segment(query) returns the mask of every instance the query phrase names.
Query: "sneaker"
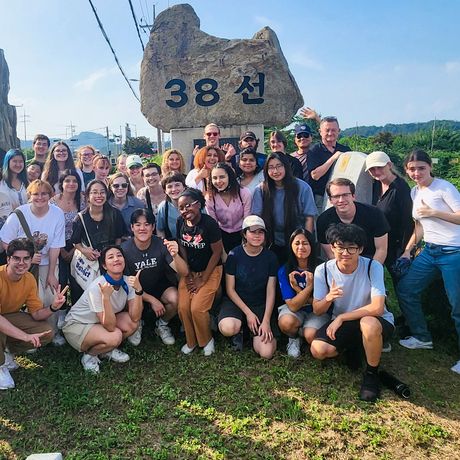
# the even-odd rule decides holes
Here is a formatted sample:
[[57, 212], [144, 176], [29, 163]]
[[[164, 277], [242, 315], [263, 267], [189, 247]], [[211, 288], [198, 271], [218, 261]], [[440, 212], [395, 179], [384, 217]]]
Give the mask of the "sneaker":
[[451, 370], [456, 373], [459, 374], [460, 374], [460, 359], [455, 365], [451, 367]]
[[99, 362], [100, 364], [100, 359], [96, 356], [84, 353], [81, 359], [81, 363], [85, 371], [87, 371], [94, 374], [98, 374], [100, 371]]
[[380, 394], [380, 381], [378, 375], [370, 372], [366, 372], [363, 374], [363, 378], [361, 386], [359, 395], [361, 400], [368, 402], [375, 402], [379, 398]]
[[57, 326], [58, 330], [62, 330], [62, 328], [65, 322], [65, 318], [68, 312], [67, 310], [62, 310], [60, 309], [57, 313], [58, 318], [57, 321]]
[[0, 390], [2, 390], [11, 389], [15, 387], [15, 384], [13, 378], [12, 378], [8, 369], [5, 364], [0, 366]]
[[382, 352], [384, 353], [388, 353], [392, 351], [392, 347], [391, 343], [387, 342], [385, 342], [384, 344], [383, 342]]
[[59, 332], [56, 332], [52, 340], [53, 345], [57, 347], [60, 347], [66, 344], [66, 341], [63, 335], [58, 331]]
[[107, 359], [113, 361], [117, 363], [123, 363], [128, 362], [130, 358], [128, 354], [124, 352], [123, 352], [117, 348], [115, 348], [111, 351], [100, 355], [101, 358]]
[[235, 335], [231, 337], [231, 348], [233, 351], [240, 352], [243, 350], [243, 345], [244, 339], [243, 332], [241, 329], [240, 332]]
[[191, 348], [186, 344], [182, 346], [181, 351], [183, 354], [188, 355], [192, 353], [196, 347], [197, 346], [195, 346]]
[[137, 346], [140, 344], [142, 337], [142, 330], [143, 328], [142, 321], [139, 321], [139, 325], [135, 332], [130, 336], [127, 339], [128, 342], [133, 346]]
[[4, 365], [10, 372], [19, 368], [19, 364], [15, 361], [14, 355], [13, 355], [9, 352], [5, 351], [4, 353], [5, 359]]
[[287, 355], [293, 358], [296, 359], [301, 355], [300, 344], [300, 338], [289, 338], [289, 340], [287, 346]]
[[426, 341], [426, 342], [419, 340], [413, 336], [409, 336], [404, 339], [401, 339], [399, 342], [400, 345], [406, 348], [411, 349], [433, 349], [433, 345], [432, 341]]
[[211, 338], [211, 339], [203, 349], [204, 355], [204, 356], [208, 356], [212, 355], [215, 351], [214, 338]]
[[158, 323], [157, 322], [157, 326], [154, 331], [156, 335], [160, 338], [165, 345], [172, 345], [175, 343], [175, 339], [173, 335], [169, 326], [165, 325], [158, 325]]

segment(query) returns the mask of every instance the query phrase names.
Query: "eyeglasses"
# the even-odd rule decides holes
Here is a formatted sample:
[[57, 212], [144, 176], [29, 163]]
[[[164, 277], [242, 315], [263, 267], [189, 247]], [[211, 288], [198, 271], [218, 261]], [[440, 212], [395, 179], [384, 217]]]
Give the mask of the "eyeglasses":
[[178, 209], [180, 212], [189, 210], [192, 206], [196, 205], [199, 201], [197, 200], [194, 201], [186, 204], [182, 206], [179, 206]]
[[216, 132], [208, 132], [204, 134], [208, 137], [212, 137], [211, 136], [215, 137], [219, 136], [220, 133]]
[[337, 201], [341, 198], [348, 198], [353, 195], [351, 192], [348, 192], [346, 193], [334, 195], [330, 195], [329, 197], [332, 202], [334, 200]]
[[360, 248], [356, 246], [346, 247], [333, 245], [333, 247], [339, 254], [343, 254], [346, 250], [349, 255], [353, 255], [357, 253], [359, 249]]
[[308, 138], [312, 135], [305, 133], [300, 133], [296, 135], [296, 138], [298, 139], [307, 138]]
[[142, 168], [142, 165], [136, 164], [135, 165], [129, 166], [130, 171], [131, 170], [135, 169], [139, 169]]
[[67, 149], [55, 149], [54, 152], [57, 153], [68, 153]]
[[147, 173], [145, 173], [144, 172], [143, 177], [147, 178], [159, 176], [159, 173], [155, 171], [156, 172], [150, 173], [145, 174]]
[[267, 168], [269, 172], [277, 171], [282, 170], [285, 168], [284, 165], [280, 164], [275, 166], [270, 166]]
[[29, 262], [31, 261], [31, 257], [29, 256], [21, 257], [23, 258], [13, 255], [12, 254], [11, 258], [14, 262], [18, 263], [25, 262]]
[[112, 188], [117, 189], [119, 188], [126, 189], [128, 188], [128, 184], [126, 183], [122, 183], [120, 184], [111, 184]]
[[104, 196], [106, 195], [106, 191], [92, 191], [88, 194], [90, 195], [95, 196]]

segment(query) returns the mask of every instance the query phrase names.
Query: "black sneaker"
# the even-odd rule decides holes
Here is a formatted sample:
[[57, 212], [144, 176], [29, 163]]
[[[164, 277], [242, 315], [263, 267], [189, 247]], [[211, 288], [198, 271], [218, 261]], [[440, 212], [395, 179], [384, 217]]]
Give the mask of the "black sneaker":
[[360, 390], [360, 399], [367, 402], [375, 402], [379, 398], [380, 394], [380, 381], [378, 375], [370, 372], [366, 372], [363, 374], [363, 378]]
[[240, 352], [243, 350], [243, 343], [244, 339], [242, 330], [239, 330], [241, 331], [237, 334], [231, 337], [231, 348], [233, 351]]

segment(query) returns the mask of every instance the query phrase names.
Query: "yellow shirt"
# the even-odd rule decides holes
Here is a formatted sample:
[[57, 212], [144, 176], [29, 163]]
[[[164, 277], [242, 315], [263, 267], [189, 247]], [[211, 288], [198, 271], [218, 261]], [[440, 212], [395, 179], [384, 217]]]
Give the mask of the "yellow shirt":
[[36, 282], [34, 276], [28, 272], [18, 281], [11, 281], [8, 277], [6, 271], [7, 264], [0, 267], [0, 314], [14, 313], [20, 311], [25, 304], [29, 313], [33, 313], [43, 308], [43, 304], [38, 295], [38, 291]]

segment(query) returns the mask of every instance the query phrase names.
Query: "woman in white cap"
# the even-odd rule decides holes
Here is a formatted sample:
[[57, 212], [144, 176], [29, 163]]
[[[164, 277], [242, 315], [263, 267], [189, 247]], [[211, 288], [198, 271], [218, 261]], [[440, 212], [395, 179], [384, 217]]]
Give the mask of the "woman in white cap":
[[142, 172], [143, 165], [142, 160], [139, 155], [129, 155], [126, 160], [126, 166], [128, 175], [130, 180], [130, 184], [134, 194], [134, 196], [137, 196], [138, 192], [145, 186], [143, 177]]
[[412, 234], [414, 227], [412, 216], [412, 200], [410, 194], [410, 188], [404, 179], [396, 173], [390, 158], [384, 151], [375, 151], [368, 155], [366, 159], [366, 170], [374, 180], [372, 204], [378, 207], [384, 214], [390, 226], [390, 231], [388, 235], [388, 247], [385, 265], [392, 276], [394, 285], [397, 281], [392, 268], [396, 260], [403, 252]]
[[219, 330], [224, 336], [232, 337], [232, 346], [237, 351], [241, 351], [243, 346], [243, 324], [247, 326], [253, 338], [253, 348], [258, 355], [266, 359], [271, 359], [276, 349], [276, 340], [273, 335], [271, 324], [273, 310], [275, 301], [276, 277], [278, 263], [275, 254], [265, 248], [266, 228], [263, 219], [258, 216], [252, 215], [246, 217], [243, 222], [242, 233], [243, 243], [230, 251], [225, 265], [227, 297], [222, 303], [219, 315]]

